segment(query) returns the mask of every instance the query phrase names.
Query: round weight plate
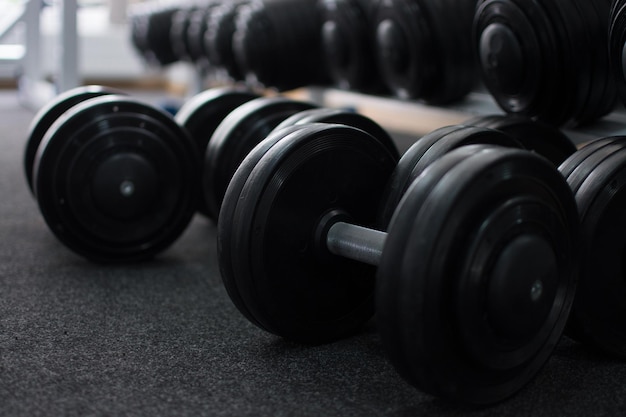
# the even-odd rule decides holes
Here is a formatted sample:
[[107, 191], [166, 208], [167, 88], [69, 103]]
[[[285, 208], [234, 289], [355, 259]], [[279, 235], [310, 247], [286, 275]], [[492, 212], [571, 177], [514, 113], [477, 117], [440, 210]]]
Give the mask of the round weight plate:
[[626, 137], [612, 137], [602, 141], [604, 146], [596, 147], [567, 178], [575, 194], [580, 213], [583, 245], [581, 270], [578, 289], [569, 323], [574, 337], [604, 352], [621, 357], [626, 357], [626, 276], [624, 272], [624, 261], [625, 257], [623, 232], [626, 226], [626, 217], [623, 212], [626, 205]]
[[433, 22], [429, 21], [420, 3], [413, 1], [406, 2], [391, 1], [380, 3], [374, 15], [373, 22], [375, 37], [375, 45], [377, 63], [384, 83], [394, 95], [403, 98], [418, 98], [423, 96], [423, 91], [427, 88], [428, 84], [437, 74], [437, 50], [440, 45], [434, 35], [431, 27]]
[[235, 22], [238, 11], [241, 6], [245, 4], [249, 4], [252, 0], [238, 0], [236, 1], [224, 2], [215, 8], [211, 14], [207, 22], [207, 30], [204, 37], [204, 47], [207, 52], [211, 64], [224, 69], [231, 78], [235, 80], [243, 80], [244, 75], [237, 63], [233, 49], [232, 41], [236, 28]]
[[277, 130], [287, 126], [299, 124], [299, 125], [311, 123], [326, 123], [341, 124], [357, 128], [362, 130], [381, 141], [398, 160], [400, 157], [399, 152], [391, 136], [377, 123], [371, 119], [363, 115], [350, 110], [327, 108], [316, 108], [297, 113], [286, 119], [277, 126], [275, 130]]
[[611, 137], [598, 141], [600, 146], [593, 147], [590, 149], [586, 149], [585, 153], [581, 152], [585, 156], [575, 168], [565, 177], [574, 194], [576, 194], [581, 186], [587, 179], [591, 172], [607, 158], [616, 152], [620, 151], [626, 146], [626, 142], [620, 137]]
[[132, 27], [133, 39], [141, 39], [137, 42], [141, 45], [140, 51], [143, 57], [149, 64], [162, 67], [176, 62], [178, 58], [172, 47], [170, 39], [170, 31], [172, 24], [172, 19], [174, 15], [180, 8], [172, 5], [165, 5], [165, 7], [150, 11], [146, 14], [137, 16], [132, 19], [133, 29]]
[[469, 120], [464, 124], [489, 128], [501, 131], [511, 136], [521, 143], [523, 147], [545, 157], [552, 162], [555, 166], [559, 166], [563, 161], [577, 151], [576, 147], [572, 142], [561, 130], [554, 126], [519, 115], [492, 115]]
[[320, 29], [320, 12], [317, 1], [274, 0], [270, 2], [256, 2], [244, 5], [239, 8], [236, 20], [236, 29], [232, 39], [233, 50], [238, 64], [244, 73], [246, 80], [268, 87], [272, 87], [282, 91], [304, 86], [326, 82], [327, 76], [323, 62]]
[[150, 257], [169, 246], [184, 230], [195, 211], [198, 170], [198, 159], [192, 140], [180, 126], [166, 113], [134, 99], [111, 95], [93, 98], [75, 106], [58, 119], [48, 130], [41, 143], [34, 161], [33, 185], [42, 215], [52, 231], [65, 245], [88, 259], [103, 262], [133, 261]]
[[258, 98], [243, 104], [229, 114], [217, 127], [206, 148], [202, 177], [204, 193], [209, 215], [212, 219], [217, 219], [227, 186], [238, 166], [248, 153], [260, 142], [281, 122], [288, 117], [298, 112], [312, 108], [314, 105], [281, 97], [273, 97], [271, 98]]
[[373, 314], [374, 267], [332, 255], [314, 238], [323, 216], [334, 210], [345, 212], [357, 224], [368, 226], [376, 222], [377, 204], [395, 164], [394, 158], [380, 142], [360, 130], [340, 125], [310, 124], [286, 136], [267, 151], [249, 175], [240, 193], [229, 197], [237, 200], [231, 228], [230, 247], [231, 264], [239, 292], [249, 311], [266, 330], [290, 339], [314, 343], [325, 342], [353, 333]]
[[553, 22], [544, 7], [536, 2], [492, 0], [483, 0], [478, 3], [476, 13], [474, 29], [479, 61], [485, 85], [502, 109], [509, 113], [518, 113], [532, 117], [544, 112], [547, 105], [544, 90], [549, 91], [550, 97], [567, 97], [569, 92], [563, 87], [561, 80], [563, 76], [560, 67], [559, 31], [562, 27]]
[[380, 89], [380, 79], [377, 66], [371, 64], [374, 60], [373, 43], [370, 32], [370, 28], [372, 16], [372, 5], [369, 1], [349, 0], [323, 0], [321, 4], [323, 18], [322, 33], [322, 42], [325, 60], [328, 64], [330, 76], [338, 87], [348, 90], [365, 91], [376, 91]]
[[171, 47], [178, 61], [190, 61], [190, 47], [188, 43], [187, 31], [188, 31], [190, 23], [190, 17], [193, 12], [197, 10], [197, 6], [189, 6], [178, 9], [172, 16], [171, 20], [170, 35], [169, 33]]
[[506, 148], [471, 145], [450, 152], [429, 166], [407, 191], [392, 220], [377, 277], [376, 301], [378, 325], [383, 343], [398, 371], [409, 381], [424, 391], [453, 400], [479, 404], [498, 402], [514, 394], [533, 378], [550, 356], [565, 326], [574, 295], [578, 244], [578, 216], [574, 199], [564, 179], [549, 162], [529, 152]]
[[267, 151], [286, 136], [303, 128], [301, 124], [272, 131], [269, 136], [257, 145], [244, 159], [235, 172], [229, 184], [225, 194], [217, 225], [217, 246], [221, 277], [227, 291], [234, 304], [246, 318], [259, 327], [264, 328], [248, 310], [246, 305], [241, 296], [234, 276], [231, 252], [233, 232], [233, 228], [236, 224], [234, 213], [241, 192], [249, 175]]
[[457, 127], [442, 128], [429, 133], [416, 142], [403, 156], [394, 173], [381, 207], [381, 221], [383, 226], [388, 225], [399, 201], [413, 181], [432, 163], [450, 151], [459, 147], [474, 144], [490, 144], [518, 148], [522, 147], [514, 138], [502, 132], [486, 128], [470, 126], [455, 126]]
[[29, 187], [33, 192], [32, 178], [33, 164], [37, 150], [44, 136], [51, 125], [65, 112], [77, 104], [94, 97], [112, 94], [122, 95], [123, 93], [112, 88], [101, 86], [91, 85], [78, 87], [67, 91], [57, 96], [38, 111], [30, 125], [24, 159], [24, 166], [26, 178]]
[[[243, 104], [259, 97], [259, 95], [243, 88], [224, 87], [207, 90], [194, 96], [182, 106], [175, 117], [176, 122], [187, 129], [196, 144], [200, 154], [204, 155], [208, 144], [218, 126], [230, 113]], [[209, 211], [204, 194], [206, 190], [201, 186], [199, 191], [199, 211], [209, 217]], [[201, 166], [202, 173], [205, 166]]]
[[609, 138], [602, 138], [589, 143], [573, 154], [567, 159], [559, 166], [559, 170], [564, 177], [568, 178], [574, 170], [578, 168], [583, 161], [592, 154], [598, 149], [612, 144], [613, 141]]

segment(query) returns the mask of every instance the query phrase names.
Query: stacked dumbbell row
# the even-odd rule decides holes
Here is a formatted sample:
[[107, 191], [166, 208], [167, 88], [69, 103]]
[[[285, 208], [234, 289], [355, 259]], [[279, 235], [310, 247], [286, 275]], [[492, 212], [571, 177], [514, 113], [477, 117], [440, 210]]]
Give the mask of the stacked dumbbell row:
[[190, 6], [145, 6], [133, 14], [133, 43], [147, 59], [163, 65], [179, 60], [196, 62], [201, 67], [219, 68], [236, 80], [252, 80], [265, 86], [286, 89], [305, 85], [322, 84], [329, 80], [343, 88], [371, 92], [389, 92], [397, 97], [416, 99], [431, 104], [445, 104], [462, 98], [476, 85], [479, 77], [504, 111], [539, 119], [555, 125], [588, 123], [613, 111], [617, 96], [616, 82], [626, 101], [626, 83], [622, 52], [626, 37], [624, 2], [606, 0], [561, 4], [561, 0], [543, 0], [531, 3], [514, 0], [386, 0], [256, 0], [228, 1], [206, 0]]
[[[622, 223], [625, 155], [623, 138], [604, 138], [578, 150], [556, 128], [518, 117], [493, 116], [438, 130], [418, 140], [400, 159], [390, 136], [373, 121], [348, 111], [318, 108], [283, 98], [262, 98], [241, 89], [208, 90], [188, 102], [175, 117], [113, 90], [88, 86], [62, 95], [37, 115], [31, 129], [25, 156], [26, 176], [48, 225], [58, 238], [77, 253], [97, 261], [127, 261], [148, 258], [171, 244], [180, 234], [197, 208], [217, 221], [220, 270], [232, 301], [252, 323], [281, 336], [305, 342], [326, 342], [357, 331], [373, 314], [374, 299], [383, 342], [396, 368], [412, 384], [434, 394], [463, 401], [489, 403], [512, 395], [535, 375], [551, 353], [568, 317], [571, 335], [621, 357], [626, 354], [623, 320]], [[573, 303], [576, 277], [580, 286]]]
[[130, 18], [133, 45], [147, 61], [162, 66], [179, 61], [193, 62], [202, 72], [210, 71], [225, 74], [231, 79], [285, 90], [305, 85], [325, 83], [328, 77], [322, 61], [322, 52], [319, 33], [320, 15], [316, 0], [269, 0], [204, 0], [188, 5], [158, 3], [143, 5], [135, 9]]
[[[512, 0], [390, 0], [384, 1], [326, 0], [324, 4], [333, 4], [332, 11], [327, 13], [324, 26], [337, 35], [332, 37], [334, 57], [343, 56], [343, 60], [337, 58], [329, 59], [332, 74], [338, 85], [357, 89], [370, 88], [379, 80], [397, 96], [415, 98], [431, 103], [445, 103], [461, 98], [475, 86], [478, 74], [501, 108], [507, 112], [533, 117], [555, 125], [588, 123], [612, 112], [616, 99], [615, 77], [625, 86], [622, 52], [625, 39], [623, 2], [616, 2], [610, 15], [611, 0], [563, 2], [559, 0], [542, 0], [535, 2]], [[375, 62], [380, 73], [365, 80], [367, 62]], [[614, 72], [609, 66], [613, 60]]]

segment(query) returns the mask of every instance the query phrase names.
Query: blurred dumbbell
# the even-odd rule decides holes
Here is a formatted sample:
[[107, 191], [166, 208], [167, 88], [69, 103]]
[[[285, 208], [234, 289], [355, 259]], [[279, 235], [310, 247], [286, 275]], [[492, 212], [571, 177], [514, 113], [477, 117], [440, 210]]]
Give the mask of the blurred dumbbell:
[[374, 37], [372, 33], [373, 18], [378, 1], [372, 0], [321, 0], [323, 23], [322, 28], [322, 38], [325, 61], [329, 68], [329, 75], [337, 86], [343, 89], [367, 92], [381, 92], [383, 84], [376, 63], [374, 49]]
[[223, 2], [212, 12], [207, 21], [207, 28], [204, 38], [205, 49], [213, 66], [222, 70], [232, 79], [236, 81], [244, 81], [244, 70], [238, 65], [233, 48], [233, 36], [236, 29], [235, 22], [240, 8], [245, 5], [253, 3], [256, 0], [232, 0], [234, 1]]
[[174, 63], [179, 59], [170, 40], [170, 33], [174, 17], [181, 7], [172, 3], [147, 2], [133, 5], [129, 12], [131, 40], [132, 45], [142, 58], [149, 64], [155, 66], [165, 66]]
[[574, 0], [565, 2], [561, 0], [544, 0], [533, 2], [514, 0], [480, 0], [476, 11], [474, 36], [484, 83], [502, 109], [509, 113], [520, 114], [557, 125], [566, 124], [583, 124], [604, 116], [613, 109], [616, 99], [615, 81], [610, 71], [608, 59], [608, 40], [609, 0], [592, 1]]
[[283, 90], [309, 85], [326, 83], [328, 78], [323, 60], [321, 44], [321, 17], [317, 0], [260, 0], [243, 5], [238, 10], [236, 18], [236, 28], [233, 38], [233, 47], [238, 67], [243, 71], [245, 79], [252, 83]]
[[432, 104], [445, 104], [462, 98], [474, 87], [477, 77], [474, 59], [474, 52], [471, 41], [472, 25], [476, 0], [387, 0], [380, 2], [374, 14], [373, 29], [376, 39], [376, 60], [384, 82], [395, 96], [416, 99]]

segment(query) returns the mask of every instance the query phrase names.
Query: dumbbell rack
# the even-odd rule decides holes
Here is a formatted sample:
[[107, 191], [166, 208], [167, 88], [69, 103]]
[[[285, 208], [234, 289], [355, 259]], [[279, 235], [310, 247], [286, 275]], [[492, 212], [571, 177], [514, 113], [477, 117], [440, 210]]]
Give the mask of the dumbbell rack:
[[21, 66], [21, 75], [19, 79], [20, 100], [26, 107], [37, 109], [47, 102], [56, 94], [79, 85], [78, 65], [77, 0], [65, 0], [61, 1], [60, 25], [61, 31], [58, 41], [59, 60], [58, 69], [53, 76], [53, 82], [48, 81], [42, 71], [41, 54], [41, 32], [40, 17], [44, 4], [44, 0], [29, 0], [17, 8], [14, 14], [7, 19], [8, 23], [0, 29], [0, 41], [22, 22], [26, 24], [25, 37], [23, 47], [11, 45], [12, 48], [6, 48], [7, 53], [0, 57], [0, 63], [15, 63]]

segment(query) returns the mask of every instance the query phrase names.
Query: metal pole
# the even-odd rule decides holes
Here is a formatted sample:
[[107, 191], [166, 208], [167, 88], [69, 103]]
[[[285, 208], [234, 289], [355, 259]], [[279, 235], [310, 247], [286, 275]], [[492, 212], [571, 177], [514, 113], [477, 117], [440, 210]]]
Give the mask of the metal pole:
[[79, 47], [77, 23], [77, 0], [63, 0], [61, 16], [60, 59], [59, 70], [57, 76], [57, 87], [59, 93], [75, 87], [79, 85], [78, 64], [79, 66]]
[[326, 243], [329, 251], [334, 254], [376, 266], [380, 263], [383, 249], [387, 235], [387, 233], [343, 222], [337, 222], [330, 227], [326, 239]]

